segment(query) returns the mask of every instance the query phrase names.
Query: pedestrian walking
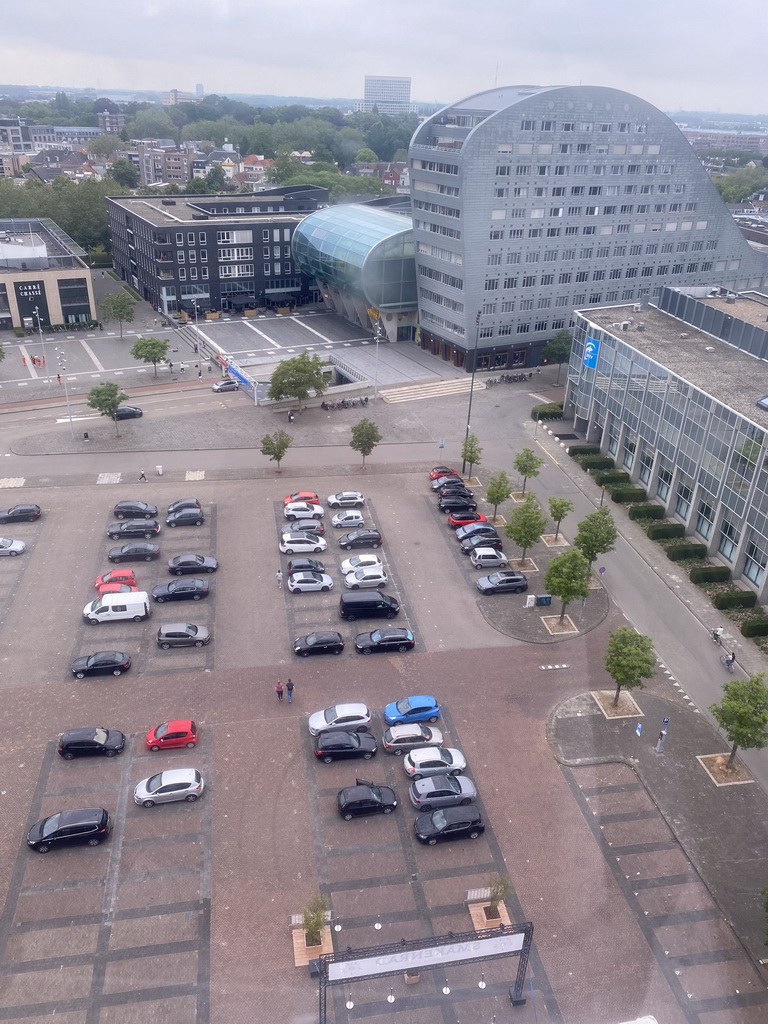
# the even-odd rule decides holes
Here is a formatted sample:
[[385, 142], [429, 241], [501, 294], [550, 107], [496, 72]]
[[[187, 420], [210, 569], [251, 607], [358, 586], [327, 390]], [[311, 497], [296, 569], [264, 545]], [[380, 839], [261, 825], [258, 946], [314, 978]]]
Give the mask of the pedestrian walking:
[[179, 368], [181, 373], [184, 373], [186, 369], [185, 363], [182, 361]]
[[277, 695], [278, 700], [281, 701], [283, 700], [283, 696], [284, 690], [282, 682], [278, 680], [278, 681], [275, 687], [275, 691]]
[[198, 379], [201, 380], [202, 380], [202, 373], [201, 369], [198, 373]]
[[295, 686], [290, 678], [287, 680], [286, 687], [288, 703], [292, 703], [292, 698], [294, 687]]
[[275, 574], [275, 577], [278, 589], [282, 589], [283, 575], [282, 570], [278, 570]]
[[22, 362], [25, 367], [27, 365], [27, 361], [26, 356], [22, 355]]
[[138, 480], [140, 481], [138, 482], [147, 482], [147, 478], [143, 469], [141, 469]]
[[57, 374], [57, 382], [60, 386], [62, 382], [61, 376], [60, 374]]
[[171, 361], [168, 362], [170, 372], [173, 372], [174, 366], [173, 362]]
[[103, 269], [101, 272], [101, 276], [104, 277], [105, 277], [105, 272]]

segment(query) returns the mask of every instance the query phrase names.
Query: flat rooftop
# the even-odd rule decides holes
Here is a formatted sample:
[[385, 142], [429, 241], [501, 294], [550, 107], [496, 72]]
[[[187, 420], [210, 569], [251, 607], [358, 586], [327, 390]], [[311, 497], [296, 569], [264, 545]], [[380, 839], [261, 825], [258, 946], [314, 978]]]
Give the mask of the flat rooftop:
[[[757, 407], [757, 400], [768, 394], [768, 361], [755, 358], [655, 308], [635, 312], [633, 304], [585, 310], [580, 315], [610, 333], [713, 398], [768, 431], [768, 413]], [[726, 304], [724, 299], [704, 300], [719, 303], [738, 318], [737, 305]], [[625, 332], [618, 326], [622, 321], [632, 321]], [[637, 330], [642, 323], [645, 329]], [[748, 305], [750, 300], [740, 300]]]
[[[296, 196], [289, 194], [282, 196], [271, 195], [260, 198], [259, 193], [249, 194], [234, 193], [230, 196], [217, 196], [215, 206], [229, 206], [231, 212], [226, 214], [207, 214], [206, 208], [215, 199], [211, 194], [195, 196], [141, 196], [129, 197], [123, 196], [109, 197], [110, 201], [157, 227], [173, 228], [180, 225], [201, 226], [206, 223], [213, 224], [240, 224], [252, 217], [268, 218], [272, 221], [291, 222], [315, 212], [316, 206], [311, 199], [306, 199], [308, 209], [282, 212], [267, 212], [266, 205], [277, 206], [282, 201], [290, 202], [296, 200]], [[234, 213], [235, 207], [243, 207], [244, 213]], [[172, 197], [175, 205], [166, 205]]]
[[704, 304], [720, 310], [746, 323], [768, 330], [768, 296], [754, 291], [751, 297], [736, 296], [734, 301], [729, 302], [722, 296], [697, 300]]

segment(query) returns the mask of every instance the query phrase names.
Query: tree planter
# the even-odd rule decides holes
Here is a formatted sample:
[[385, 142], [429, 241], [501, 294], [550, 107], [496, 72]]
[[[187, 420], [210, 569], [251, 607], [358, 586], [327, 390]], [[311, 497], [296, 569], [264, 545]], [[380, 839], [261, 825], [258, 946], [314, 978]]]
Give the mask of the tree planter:
[[420, 980], [420, 972], [416, 970], [406, 970], [404, 974], [404, 980], [407, 985], [412, 985], [418, 983]]
[[321, 939], [320, 944], [308, 946], [306, 938], [306, 932], [303, 926], [302, 915], [293, 915], [290, 922], [294, 962], [295, 967], [304, 967], [322, 954], [333, 952], [332, 932], [329, 912], [326, 916], [328, 923], [321, 930]]

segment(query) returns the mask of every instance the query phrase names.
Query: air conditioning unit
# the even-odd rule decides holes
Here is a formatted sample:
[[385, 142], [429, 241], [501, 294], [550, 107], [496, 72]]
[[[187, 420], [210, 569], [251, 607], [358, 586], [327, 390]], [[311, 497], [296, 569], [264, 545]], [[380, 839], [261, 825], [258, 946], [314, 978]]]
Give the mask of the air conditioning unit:
[[622, 332], [623, 331], [625, 331], [629, 329], [630, 323], [629, 321], [625, 321], [620, 324]]
[[639, 332], [643, 332], [646, 330], [645, 325], [644, 323], [639, 323], [637, 326], [636, 330]]
[[687, 339], [689, 336], [689, 334], [684, 332], [679, 335], [680, 340], [681, 339]]
[[705, 352], [710, 353], [711, 353], [715, 351], [715, 347], [713, 346], [706, 346], [705, 348]]
[[640, 312], [642, 308], [641, 304], [634, 304], [633, 308], [634, 312], [638, 313]]

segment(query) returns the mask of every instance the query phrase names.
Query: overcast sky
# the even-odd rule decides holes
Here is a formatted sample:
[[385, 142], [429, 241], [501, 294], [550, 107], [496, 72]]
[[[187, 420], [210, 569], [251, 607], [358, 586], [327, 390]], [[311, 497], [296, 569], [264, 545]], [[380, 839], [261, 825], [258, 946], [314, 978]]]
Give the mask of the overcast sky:
[[137, 0], [119, 5], [108, 0], [38, 0], [30, 5], [5, 0], [0, 21], [0, 79], [8, 83], [121, 89], [192, 90], [199, 81], [208, 93], [248, 93], [360, 98], [365, 74], [410, 76], [412, 101], [450, 102], [498, 84], [587, 84], [626, 89], [665, 110], [685, 109], [768, 114], [767, 0], [743, 0], [732, 9], [721, 0], [435, 0]]

